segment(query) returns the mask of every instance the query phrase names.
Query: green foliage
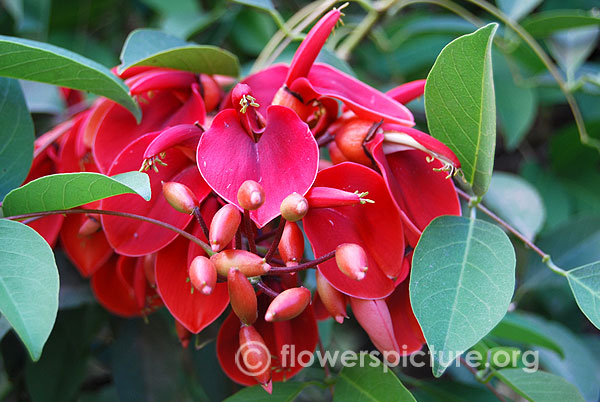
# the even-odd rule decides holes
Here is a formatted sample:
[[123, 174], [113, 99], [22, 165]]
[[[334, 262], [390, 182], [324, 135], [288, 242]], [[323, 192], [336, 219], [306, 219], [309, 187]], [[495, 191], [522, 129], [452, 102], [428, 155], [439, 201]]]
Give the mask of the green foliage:
[[567, 278], [576, 300], [581, 310], [586, 316], [596, 327], [600, 329], [600, 262], [595, 262], [567, 271]]
[[574, 386], [562, 378], [549, 373], [540, 371], [532, 372], [526, 372], [524, 369], [516, 368], [497, 370], [496, 376], [520, 395], [530, 401], [536, 402], [538, 401], [542, 402], [584, 401], [584, 399]]

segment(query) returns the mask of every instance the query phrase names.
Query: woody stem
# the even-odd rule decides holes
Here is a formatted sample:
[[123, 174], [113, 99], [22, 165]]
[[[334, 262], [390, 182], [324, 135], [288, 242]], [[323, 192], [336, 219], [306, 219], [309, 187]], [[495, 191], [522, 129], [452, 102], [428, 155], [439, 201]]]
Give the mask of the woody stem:
[[193, 214], [200, 226], [202, 231], [204, 234], [206, 239], [209, 239], [209, 230], [201, 214], [199, 207], [198, 208], [197, 206], [193, 208]]
[[286, 273], [298, 272], [304, 270], [314, 267], [334, 257], [335, 257], [335, 250], [334, 250], [316, 259], [299, 265], [288, 267], [273, 267], [268, 271], [266, 275], [276, 275]]
[[282, 217], [281, 217], [275, 236], [267, 253], [264, 258], [267, 263], [269, 263], [278, 247], [279, 244], [282, 236], [285, 225], [286, 220]]
[[250, 211], [246, 209], [245, 208], [243, 217], [244, 223], [244, 229], [248, 242], [248, 247], [250, 252], [255, 253], [256, 253], [256, 247], [253, 230], [252, 227], [252, 222], [250, 216]]
[[272, 289], [262, 281], [258, 281], [256, 284], [264, 293], [272, 298], [278, 297], [279, 293]]

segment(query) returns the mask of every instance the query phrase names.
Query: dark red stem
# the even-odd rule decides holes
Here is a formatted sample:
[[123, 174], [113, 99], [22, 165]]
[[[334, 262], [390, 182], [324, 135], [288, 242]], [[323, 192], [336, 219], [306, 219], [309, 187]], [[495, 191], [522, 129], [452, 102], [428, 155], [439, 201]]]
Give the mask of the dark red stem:
[[249, 210], [244, 210], [244, 224], [245, 232], [248, 242], [249, 251], [256, 254], [256, 247], [252, 225], [252, 223]]
[[286, 221], [283, 217], [281, 217], [275, 236], [267, 253], [264, 258], [267, 263], [269, 263], [277, 249], [281, 239], [284, 229]]
[[316, 259], [299, 265], [288, 267], [272, 267], [267, 273], [267, 275], [276, 275], [286, 273], [298, 272], [304, 270], [315, 267], [315, 266], [328, 260], [335, 256], [335, 250], [334, 250]]
[[206, 239], [209, 239], [209, 230], [204, 220], [200, 211], [199, 207], [195, 206], [193, 210], [193, 214], [200, 226], [202, 231], [205, 236]]
[[262, 281], [258, 281], [260, 282], [257, 282], [257, 286], [267, 295], [272, 298], [278, 297], [279, 293], [272, 289]]

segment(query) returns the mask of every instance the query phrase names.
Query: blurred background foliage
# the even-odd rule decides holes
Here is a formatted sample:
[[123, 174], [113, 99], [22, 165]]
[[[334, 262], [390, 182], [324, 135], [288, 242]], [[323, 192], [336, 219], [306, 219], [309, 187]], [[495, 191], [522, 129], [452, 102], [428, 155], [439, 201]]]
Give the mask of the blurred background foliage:
[[[186, 351], [179, 345], [170, 316], [164, 309], [143, 320], [125, 320], [107, 314], [93, 299], [87, 281], [81, 279], [65, 257], [57, 255], [61, 277], [60, 310], [56, 324], [39, 363], [31, 363], [19, 340], [0, 319], [1, 348], [0, 398], [11, 401], [175, 401], [223, 399], [240, 389], [221, 372], [215, 353], [215, 339], [220, 320], [204, 331]], [[494, 46], [493, 63], [499, 129], [495, 170], [512, 173], [508, 181], [498, 180], [486, 197], [500, 210], [507, 207], [498, 204], [491, 194], [501, 194], [511, 206], [538, 202], [538, 209], [517, 214], [515, 223], [527, 226], [532, 214], [537, 222], [531, 234], [559, 266], [567, 269], [600, 260], [600, 152], [582, 144], [565, 98], [542, 63], [511, 29], [502, 24]], [[118, 64], [121, 46], [132, 29], [153, 27], [194, 42], [224, 47], [238, 56], [246, 74], [279, 27], [268, 11], [231, 2], [187, 0], [0, 0], [0, 33], [48, 42], [78, 52], [110, 68]], [[461, 17], [440, 6], [451, 2], [433, 0], [432, 4], [412, 4], [405, 7], [391, 6], [345, 61], [337, 57], [334, 48], [362, 22], [367, 12], [354, 1], [345, 9], [344, 26], [338, 28], [320, 58], [384, 91], [409, 80], [425, 78], [441, 49], [450, 41], [475, 29], [473, 22], [486, 23], [495, 19], [471, 3], [459, 1]], [[587, 400], [597, 401], [600, 390], [600, 336], [578, 309], [566, 282], [543, 267], [538, 258], [515, 241], [518, 257], [518, 284], [512, 308], [529, 313], [531, 325], [543, 330], [563, 347], [564, 359], [549, 350], [541, 350], [544, 369], [563, 376], [576, 385]], [[496, 0], [496, 5], [530, 32], [553, 58], [580, 107], [590, 137], [600, 140], [600, 56], [597, 0]], [[469, 373], [454, 369], [440, 381], [432, 381], [430, 369], [410, 368], [397, 373], [419, 400], [443, 400], [450, 397], [484, 400], [495, 399]], [[34, 115], [38, 135], [64, 118], [67, 112], [55, 87], [23, 81], [27, 103]], [[330, 320], [320, 323], [321, 337], [326, 350], [363, 350], [373, 348], [365, 334], [352, 319], [339, 326]], [[305, 0], [274, 1], [275, 8], [285, 21], [309, 3]], [[332, 398], [326, 385], [307, 385], [298, 397], [302, 400], [319, 400]], [[293, 381], [324, 380], [322, 368], [308, 368]], [[421, 128], [426, 129], [422, 99], [410, 105]], [[289, 62], [298, 42], [292, 42], [278, 58]], [[524, 182], [532, 191], [520, 191], [516, 183]], [[269, 7], [270, 1], [246, 1]]]

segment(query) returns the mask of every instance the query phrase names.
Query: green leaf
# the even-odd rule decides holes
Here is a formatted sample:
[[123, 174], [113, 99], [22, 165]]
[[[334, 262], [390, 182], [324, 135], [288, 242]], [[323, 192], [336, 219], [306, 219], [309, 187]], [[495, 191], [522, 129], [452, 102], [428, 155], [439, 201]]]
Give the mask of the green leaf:
[[425, 108], [429, 130], [432, 136], [447, 144], [459, 158], [466, 180], [476, 195], [482, 196], [487, 190], [491, 178], [496, 138], [496, 112], [492, 71], [491, 50], [492, 39], [499, 24], [491, 23], [471, 34], [465, 35], [449, 43], [439, 55], [428, 76], [425, 88]]
[[128, 37], [125, 43], [120, 57], [123, 64], [118, 68], [121, 72], [135, 66], [149, 66], [169, 68], [197, 73], [216, 74], [238, 77], [240, 68], [236, 56], [225, 50], [212, 46], [194, 44], [156, 30], [146, 29], [139, 29], [132, 32]]
[[527, 19], [522, 22], [522, 26], [533, 36], [539, 38], [548, 36], [554, 32], [574, 28], [589, 26], [597, 26], [600, 22], [600, 17], [594, 14], [590, 11], [578, 10], [553, 10], [539, 13], [538, 13]]
[[245, 388], [225, 400], [224, 402], [259, 402], [266, 401], [289, 402], [294, 401], [301, 392], [306, 388], [317, 383], [315, 382], [277, 382], [273, 384], [273, 391], [270, 396], [260, 385]]
[[462, 353], [478, 342], [498, 324], [507, 311], [515, 287], [515, 253], [509, 239], [499, 227], [484, 221], [454, 216], [442, 216], [433, 220], [425, 229], [414, 251], [410, 281], [410, 298], [412, 307], [433, 356], [433, 373], [437, 378]]
[[517, 21], [529, 14], [534, 9], [543, 1], [541, 0], [496, 0], [498, 7], [512, 19]]
[[275, 9], [271, 0], [233, 0], [234, 2], [248, 6], [260, 9], [269, 12], [275, 11]]
[[33, 123], [18, 81], [0, 77], [0, 194], [0, 198], [4, 197], [9, 191], [18, 186], [25, 180], [32, 163], [33, 155], [34, 131]]
[[519, 176], [503, 172], [494, 172], [488, 193], [484, 196], [484, 201], [487, 206], [529, 239], [533, 239], [542, 227], [545, 219], [545, 211], [542, 199], [535, 188]]
[[562, 357], [564, 357], [564, 353], [560, 345], [545, 333], [518, 314], [514, 313], [509, 313], [504, 318], [489, 334], [493, 337], [516, 342], [532, 346], [540, 346], [556, 352]]
[[0, 36], [0, 76], [36, 81], [86, 91], [109, 98], [127, 108], [139, 121], [141, 117], [141, 108], [129, 94], [129, 90], [126, 85], [107, 68], [87, 58], [62, 48], [43, 43], [25, 39], [4, 36]]
[[597, 26], [591, 26], [575, 28], [554, 33], [548, 41], [548, 45], [550, 52], [564, 71], [566, 72], [568, 81], [572, 83], [576, 72], [597, 47], [600, 28], [600, 19]]
[[526, 372], [524, 369], [516, 368], [497, 370], [495, 376], [511, 388], [516, 392], [530, 401], [557, 402], [571, 401], [569, 402], [585, 401], [575, 386], [568, 382], [564, 378], [545, 372], [540, 371], [530, 372]]
[[34, 361], [40, 358], [44, 344], [48, 338], [54, 324], [58, 309], [59, 276], [51, 248], [41, 236], [33, 229], [21, 223], [7, 220], [0, 220], [0, 259], [2, 263], [0, 267], [0, 312], [9, 322], [25, 345]]
[[393, 394], [393, 401], [416, 401], [410, 392], [409, 392], [392, 371], [379, 360], [367, 353], [364, 357], [364, 365], [355, 364], [354, 366], [348, 365], [341, 370], [336, 383], [333, 402], [348, 401], [389, 401]]
[[567, 278], [572, 291], [577, 303], [581, 310], [592, 323], [600, 330], [600, 261], [589, 264], [567, 271]]
[[110, 177], [98, 173], [84, 172], [81, 173], [68, 173], [45, 176], [32, 181], [21, 187], [11, 191], [5, 198], [3, 202], [3, 212], [5, 216], [11, 216], [46, 211], [68, 209], [101, 199], [122, 194], [138, 194], [147, 201], [152, 197], [148, 175], [140, 172], [128, 172]]

